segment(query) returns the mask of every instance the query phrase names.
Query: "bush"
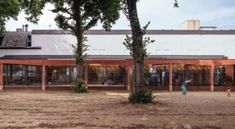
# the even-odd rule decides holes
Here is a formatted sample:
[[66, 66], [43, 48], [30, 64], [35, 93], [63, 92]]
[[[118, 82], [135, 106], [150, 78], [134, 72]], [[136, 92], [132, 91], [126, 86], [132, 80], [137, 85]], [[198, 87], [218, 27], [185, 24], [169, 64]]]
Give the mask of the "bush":
[[79, 93], [87, 93], [88, 91], [88, 89], [87, 88], [82, 85], [84, 85], [84, 81], [82, 80], [80, 80], [71, 87], [74, 92]]
[[151, 91], [140, 91], [138, 92], [134, 94], [132, 94], [134, 93], [130, 94], [129, 98], [129, 102], [134, 103], [152, 103], [154, 98], [154, 97]]

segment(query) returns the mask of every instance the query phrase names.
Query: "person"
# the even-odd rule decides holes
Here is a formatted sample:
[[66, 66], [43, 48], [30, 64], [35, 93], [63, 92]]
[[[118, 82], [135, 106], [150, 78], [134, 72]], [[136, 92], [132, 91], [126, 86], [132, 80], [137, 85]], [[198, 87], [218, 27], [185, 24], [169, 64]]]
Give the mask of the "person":
[[186, 95], [187, 93], [187, 83], [190, 83], [191, 81], [191, 79], [187, 79], [189, 80], [184, 81], [181, 87], [182, 93], [182, 95]]
[[149, 70], [150, 76], [150, 85], [154, 85], [155, 86], [156, 85], [157, 87], [157, 66], [156, 65], [152, 65], [152, 67], [151, 65]]

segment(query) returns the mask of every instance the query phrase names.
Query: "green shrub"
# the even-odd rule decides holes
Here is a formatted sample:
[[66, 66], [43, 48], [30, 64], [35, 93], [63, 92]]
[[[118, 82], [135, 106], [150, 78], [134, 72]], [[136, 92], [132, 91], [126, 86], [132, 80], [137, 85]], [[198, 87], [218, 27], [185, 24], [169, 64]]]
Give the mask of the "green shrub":
[[84, 85], [84, 81], [82, 80], [80, 80], [71, 87], [74, 92], [79, 93], [84, 93], [88, 92], [88, 89], [87, 88], [82, 85]]
[[129, 95], [129, 102], [134, 103], [152, 103], [154, 98], [154, 97], [151, 91], [140, 91], [134, 94], [133, 93]]

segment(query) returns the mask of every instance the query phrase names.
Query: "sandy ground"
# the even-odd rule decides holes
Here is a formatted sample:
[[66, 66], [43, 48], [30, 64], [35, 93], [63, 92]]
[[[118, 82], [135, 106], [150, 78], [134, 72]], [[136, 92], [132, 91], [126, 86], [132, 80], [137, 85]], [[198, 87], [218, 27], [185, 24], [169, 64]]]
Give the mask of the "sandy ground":
[[134, 104], [129, 104], [127, 100], [128, 92], [104, 92], [99, 91], [95, 92], [94, 91], [86, 94], [79, 94], [63, 91], [48, 91], [44, 92], [40, 91], [5, 91], [0, 93], [0, 129], [36, 128], [40, 129], [44, 128], [81, 129], [87, 128], [96, 129], [153, 129], [229, 129], [235, 129], [235, 93], [231, 93], [231, 97], [227, 97], [225, 92], [188, 92], [188, 96], [182, 96], [180, 92], [172, 92], [174, 93], [165, 92], [155, 93], [155, 103], [146, 105]]

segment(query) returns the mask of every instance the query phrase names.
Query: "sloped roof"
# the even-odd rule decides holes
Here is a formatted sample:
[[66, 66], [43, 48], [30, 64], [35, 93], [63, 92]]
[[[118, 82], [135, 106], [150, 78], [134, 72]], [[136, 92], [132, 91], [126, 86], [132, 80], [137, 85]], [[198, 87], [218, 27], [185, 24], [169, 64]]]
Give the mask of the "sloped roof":
[[[147, 30], [146, 34], [149, 35], [235, 35], [235, 30]], [[131, 30], [113, 30], [109, 31], [101, 30], [90, 30], [85, 32], [87, 33], [85, 34], [90, 35], [116, 35], [131, 34]]]
[[66, 34], [71, 34], [71, 32], [70, 31], [60, 30], [32, 30], [32, 34], [47, 34], [45, 35], [52, 34], [63, 34], [61, 35]]
[[4, 37], [2, 42], [1, 47], [27, 47], [27, 36], [30, 35], [30, 32], [7, 32]]
[[[147, 30], [146, 34], [151, 35], [235, 35], [235, 30]], [[102, 30], [89, 30], [84, 33], [87, 35], [116, 35], [131, 34], [131, 30], [119, 29], [121, 30], [112, 30], [108, 31]], [[71, 34], [71, 32], [70, 31], [62, 30], [32, 30], [32, 34], [67, 34]]]

